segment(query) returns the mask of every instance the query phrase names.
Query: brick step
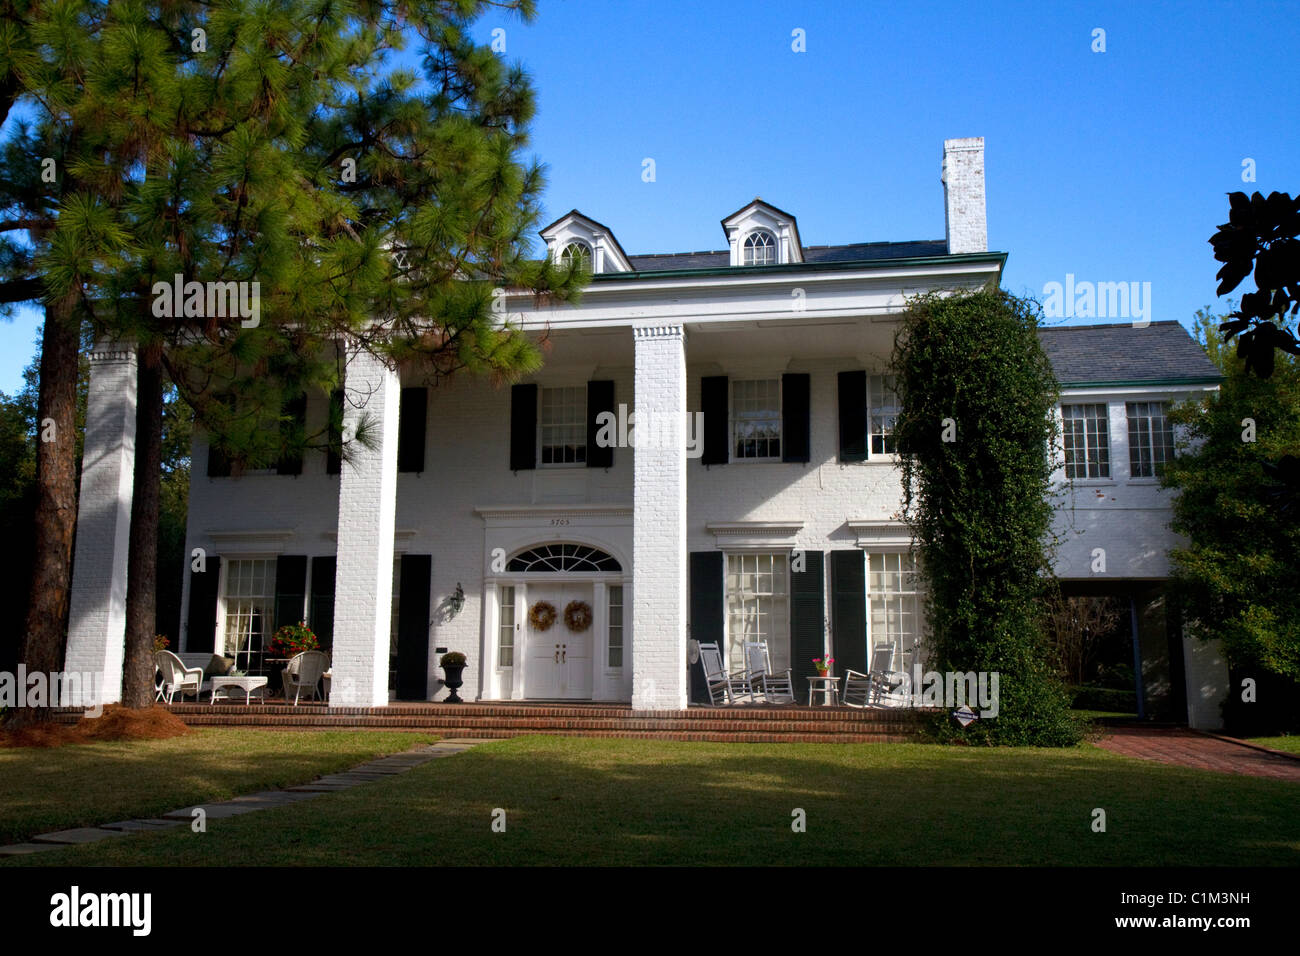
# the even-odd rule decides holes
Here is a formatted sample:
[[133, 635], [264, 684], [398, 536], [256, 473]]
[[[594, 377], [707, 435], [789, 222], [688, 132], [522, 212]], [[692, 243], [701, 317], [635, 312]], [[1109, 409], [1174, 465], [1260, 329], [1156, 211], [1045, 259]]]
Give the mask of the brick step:
[[178, 713], [187, 724], [195, 726], [323, 727], [394, 727], [439, 730], [470, 728], [508, 732], [540, 731], [554, 733], [636, 731], [659, 732], [697, 732], [721, 734], [772, 733], [816, 734], [907, 735], [917, 731], [916, 723], [889, 722], [865, 720], [834, 721], [824, 720], [741, 721], [700, 718], [555, 718], [500, 716], [459, 719], [451, 715], [419, 716], [396, 714], [342, 716], [320, 713], [293, 714], [217, 713]]
[[859, 722], [907, 726], [914, 726], [926, 711], [899, 709], [809, 708], [704, 708], [664, 711], [635, 711], [627, 707], [509, 707], [474, 705], [405, 705], [375, 708], [351, 707], [292, 706], [280, 704], [172, 704], [171, 711], [181, 717], [192, 715], [247, 715], [297, 717], [320, 714], [335, 720], [350, 720], [373, 716], [467, 720], [490, 719], [532, 719], [631, 720], [654, 719], [731, 722], [773, 721]]
[[[390, 718], [384, 723], [348, 724], [355, 729], [411, 729], [435, 731], [447, 737], [482, 739], [505, 739], [518, 736], [553, 736], [735, 743], [900, 743], [917, 741], [917, 734], [901, 733], [896, 728], [875, 732], [840, 732], [764, 731], [640, 730], [623, 727], [615, 729], [561, 728], [515, 728], [485, 727], [480, 725], [414, 726], [408, 723], [393, 723]], [[283, 724], [250, 724], [237, 725], [289, 730], [321, 729], [321, 725], [307, 726], [287, 726]], [[197, 719], [185, 721], [194, 726], [214, 725], [235, 726], [231, 721], [213, 722]]]

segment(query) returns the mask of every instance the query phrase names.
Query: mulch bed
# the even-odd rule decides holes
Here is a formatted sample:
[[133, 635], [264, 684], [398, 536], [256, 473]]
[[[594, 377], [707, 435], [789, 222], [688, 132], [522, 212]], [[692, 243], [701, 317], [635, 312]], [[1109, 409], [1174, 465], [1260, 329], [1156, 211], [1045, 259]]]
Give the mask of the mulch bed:
[[83, 718], [75, 724], [45, 723], [12, 730], [0, 729], [0, 748], [35, 747], [51, 747], [100, 741], [166, 739], [180, 736], [193, 732], [184, 722], [161, 706], [154, 706], [147, 709], [132, 709], [117, 705], [108, 705], [101, 716], [94, 718]]

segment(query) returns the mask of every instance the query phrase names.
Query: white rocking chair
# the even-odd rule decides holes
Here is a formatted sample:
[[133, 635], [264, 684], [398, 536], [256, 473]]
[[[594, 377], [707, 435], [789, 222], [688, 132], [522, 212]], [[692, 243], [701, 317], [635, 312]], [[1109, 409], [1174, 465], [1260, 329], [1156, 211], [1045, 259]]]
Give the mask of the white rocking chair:
[[793, 704], [795, 700], [792, 673], [790, 668], [779, 674], [773, 671], [767, 642], [746, 642], [744, 646], [747, 668], [747, 673], [751, 688], [757, 686], [765, 703]]
[[717, 706], [738, 703], [741, 696], [752, 698], [753, 694], [751, 682], [748, 677], [731, 675], [726, 672], [719, 646], [715, 643], [700, 643], [700, 660], [703, 666], [711, 704]]

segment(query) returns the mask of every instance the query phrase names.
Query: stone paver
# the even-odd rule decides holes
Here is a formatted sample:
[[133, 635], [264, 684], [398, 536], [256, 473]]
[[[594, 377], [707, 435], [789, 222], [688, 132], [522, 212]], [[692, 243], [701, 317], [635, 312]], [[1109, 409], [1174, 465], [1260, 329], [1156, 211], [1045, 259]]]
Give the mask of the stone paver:
[[104, 829], [95, 827], [85, 827], [58, 831], [33, 837], [33, 842], [69, 845], [90, 843], [113, 837], [118, 837], [126, 835], [125, 831]]
[[67, 844], [44, 843], [21, 843], [12, 845], [0, 846], [0, 857], [18, 856], [27, 855], [61, 849]]
[[1230, 773], [1300, 782], [1300, 761], [1181, 728], [1115, 727], [1098, 745], [1117, 754], [1169, 764]]
[[330, 792], [337, 792], [375, 781], [389, 778], [435, 759], [462, 752], [487, 740], [444, 740], [410, 752], [382, 757], [344, 772], [327, 775], [309, 783], [280, 790], [263, 791], [216, 802], [171, 810], [160, 818], [120, 821], [97, 827], [77, 828], [34, 836], [30, 842], [0, 847], [0, 857], [25, 855], [142, 832], [151, 832], [182, 825], [193, 819], [195, 809], [203, 809], [206, 819], [223, 819], [267, 809], [290, 805]]

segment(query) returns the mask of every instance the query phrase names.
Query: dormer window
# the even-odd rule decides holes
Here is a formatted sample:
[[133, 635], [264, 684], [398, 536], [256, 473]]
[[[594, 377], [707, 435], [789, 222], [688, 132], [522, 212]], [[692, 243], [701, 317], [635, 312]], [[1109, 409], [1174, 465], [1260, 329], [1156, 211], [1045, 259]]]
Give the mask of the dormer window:
[[746, 239], [744, 245], [744, 265], [748, 266], [753, 265], [760, 266], [776, 264], [777, 260], [777, 250], [775, 241], [772, 235], [765, 231], [757, 231], [750, 234]]
[[579, 241], [572, 241], [565, 246], [560, 258], [561, 264], [566, 267], [578, 267], [588, 272], [592, 271], [593, 254], [589, 245]]

